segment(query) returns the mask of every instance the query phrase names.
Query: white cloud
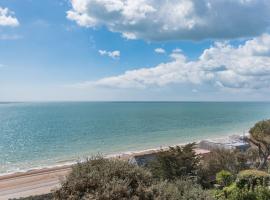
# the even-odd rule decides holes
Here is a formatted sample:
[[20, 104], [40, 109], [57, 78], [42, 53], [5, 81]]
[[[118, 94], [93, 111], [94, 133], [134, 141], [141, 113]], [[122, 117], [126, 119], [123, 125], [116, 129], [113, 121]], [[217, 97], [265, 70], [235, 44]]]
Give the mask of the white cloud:
[[249, 40], [242, 45], [235, 47], [227, 43], [216, 43], [211, 47], [205, 50], [197, 60], [192, 61], [188, 61], [184, 55], [180, 51], [175, 51], [171, 54], [172, 60], [166, 63], [162, 63], [152, 68], [143, 68], [135, 70], [131, 70], [117, 76], [107, 77], [101, 79], [93, 82], [86, 82], [78, 84], [81, 87], [100, 87], [123, 88], [137, 88], [160, 87], [171, 84], [191, 84], [195, 86], [198, 85], [206, 84], [221, 88], [244, 88], [249, 89], [266, 88], [270, 88], [270, 44], [270, 34], [263, 34], [262, 36]]
[[164, 40], [182, 40], [186, 39], [197, 40], [208, 38], [236, 38], [259, 35], [266, 31], [270, 26], [270, 0], [176, 0], [108, 0], [71, 0], [72, 8], [67, 13], [67, 18], [76, 22], [81, 26], [94, 28], [102, 26], [106, 27], [111, 31], [121, 33], [126, 38], [131, 39], [135, 39], [139, 38], [147, 40], [159, 41]]
[[121, 53], [119, 53], [121, 52], [117, 50], [113, 51], [100, 50], [98, 51], [100, 55], [104, 56], [108, 56], [114, 59], [115, 59], [119, 58]]
[[172, 51], [174, 53], [181, 53], [183, 51], [181, 49], [177, 48]]
[[4, 8], [0, 7], [0, 26], [9, 26], [14, 27], [19, 25], [19, 22], [16, 17], [13, 16], [13, 12], [11, 12], [8, 8]]
[[162, 48], [156, 48], [154, 51], [159, 54], [165, 54], [167, 52]]

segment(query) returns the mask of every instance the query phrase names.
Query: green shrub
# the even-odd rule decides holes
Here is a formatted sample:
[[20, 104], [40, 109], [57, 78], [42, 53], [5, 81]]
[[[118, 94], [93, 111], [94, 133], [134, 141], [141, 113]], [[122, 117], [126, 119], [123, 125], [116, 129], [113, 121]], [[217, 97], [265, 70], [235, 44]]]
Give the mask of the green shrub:
[[167, 151], [163, 151], [159, 153], [158, 152], [157, 158], [148, 165], [147, 166], [150, 170], [155, 178], [159, 179], [168, 180], [174, 180], [185, 177], [190, 176], [196, 176], [197, 172], [199, 166], [200, 158], [195, 152], [194, 150], [195, 146], [195, 143], [191, 143], [193, 144], [188, 144], [182, 147], [176, 146], [178, 147], [172, 147]]
[[226, 187], [221, 191], [218, 192], [216, 196], [217, 199], [220, 199], [225, 200], [223, 199], [232, 200], [269, 200], [270, 198], [270, 191], [268, 187], [261, 186], [257, 186], [253, 189], [255, 190], [250, 190], [246, 187], [242, 188], [239, 188], [235, 185], [237, 184], [233, 184], [228, 187]]
[[232, 183], [234, 178], [233, 177], [233, 176], [229, 171], [223, 170], [219, 172], [218, 172], [216, 176], [216, 179], [217, 183], [224, 187], [224, 186], [228, 186]]
[[178, 180], [174, 182], [164, 181], [160, 182], [153, 179], [151, 174], [148, 170], [128, 163], [124, 161], [116, 160], [110, 160], [97, 157], [84, 163], [80, 163], [74, 166], [72, 172], [68, 175], [66, 179], [62, 184], [61, 188], [54, 192], [54, 198], [64, 200], [128, 200], [184, 200], [188, 199], [193, 200], [208, 200], [212, 199], [209, 194], [205, 191], [197, 184], [190, 180]]
[[98, 157], [83, 163], [79, 163], [75, 166], [74, 166], [72, 171], [63, 183], [61, 188], [54, 193], [55, 199], [79, 200], [80, 199], [110, 200], [129, 199], [143, 200], [152, 199], [152, 194], [151, 190], [152, 182], [152, 178], [151, 173], [144, 169], [124, 161], [116, 160], [109, 160]]
[[237, 180], [236, 182], [238, 187], [241, 188], [246, 187], [249, 189], [255, 190], [254, 189], [254, 187], [258, 185], [267, 186], [269, 182], [270, 179], [270, 175], [267, 173], [263, 171], [252, 169], [254, 170], [245, 170], [240, 172], [237, 176]]
[[157, 200], [212, 200], [213, 198], [208, 192], [204, 190], [197, 184], [190, 180], [178, 180], [174, 182], [171, 182], [163, 181], [154, 186], [153, 187], [154, 199]]

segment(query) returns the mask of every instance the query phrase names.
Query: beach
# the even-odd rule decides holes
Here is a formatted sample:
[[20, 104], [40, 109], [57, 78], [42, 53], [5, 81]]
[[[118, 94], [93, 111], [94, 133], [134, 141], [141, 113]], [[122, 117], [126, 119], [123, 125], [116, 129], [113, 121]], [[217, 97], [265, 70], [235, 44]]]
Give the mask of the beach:
[[37, 195], [49, 193], [60, 185], [60, 180], [64, 178], [71, 170], [71, 166], [63, 166], [61, 167], [57, 167], [46, 169], [33, 170], [28, 172], [24, 172], [7, 175], [0, 176], [0, 200], [4, 200], [12, 198], [16, 198], [25, 197], [33, 195]]

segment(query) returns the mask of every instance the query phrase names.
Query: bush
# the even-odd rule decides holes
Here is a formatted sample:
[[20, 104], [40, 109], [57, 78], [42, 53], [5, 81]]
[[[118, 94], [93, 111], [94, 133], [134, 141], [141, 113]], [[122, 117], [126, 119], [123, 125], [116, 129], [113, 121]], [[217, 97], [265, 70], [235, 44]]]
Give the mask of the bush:
[[152, 185], [152, 178], [151, 173], [144, 169], [128, 163], [128, 162], [117, 160], [109, 160], [98, 157], [83, 163], [79, 163], [75, 166], [70, 174], [62, 184], [62, 186], [59, 190], [55, 191], [54, 195], [55, 199], [68, 199], [72, 200], [79, 199], [96, 199], [109, 200], [130, 199], [143, 200], [152, 199], [151, 187]]
[[241, 188], [246, 187], [250, 190], [254, 190], [254, 187], [258, 185], [263, 186], [268, 186], [270, 178], [270, 175], [264, 171], [256, 170], [252, 169], [254, 170], [245, 170], [240, 172], [237, 177], [237, 181], [236, 182], [238, 187]]
[[221, 171], [218, 173], [217, 172], [216, 179], [217, 183], [224, 187], [225, 186], [229, 186], [233, 181], [233, 176], [229, 171], [223, 170]]
[[157, 200], [198, 200], [196, 199], [203, 200], [211, 200], [213, 199], [208, 192], [203, 190], [199, 185], [190, 180], [178, 180], [175, 182], [169, 182], [165, 181], [161, 182], [153, 187], [153, 192], [155, 196], [154, 199]]
[[174, 182], [162, 181], [154, 181], [151, 174], [148, 170], [128, 163], [120, 160], [109, 160], [98, 157], [83, 163], [79, 163], [73, 167], [73, 170], [62, 184], [62, 187], [53, 194], [55, 199], [76, 200], [179, 200], [193, 199], [195, 200], [199, 199], [204, 200], [210, 200], [211, 198], [207, 192], [202, 189], [199, 185], [190, 180], [178, 180]]
[[253, 191], [248, 189], [247, 187], [242, 188], [238, 188], [235, 184], [232, 184], [232, 185], [223, 189], [222, 192], [218, 193], [220, 194], [215, 196], [217, 197], [215, 198], [225, 200], [223, 199], [232, 200], [269, 200], [270, 198], [270, 191], [268, 187], [260, 186], [256, 186]]
[[194, 150], [195, 146], [195, 143], [191, 143], [186, 145], [182, 147], [176, 146], [178, 147], [172, 147], [167, 151], [163, 151], [159, 153], [158, 154], [155, 160], [153, 161], [149, 164], [147, 166], [150, 170], [155, 178], [159, 179], [168, 180], [174, 180], [185, 177], [190, 176], [196, 176], [200, 160], [200, 157], [196, 154]]

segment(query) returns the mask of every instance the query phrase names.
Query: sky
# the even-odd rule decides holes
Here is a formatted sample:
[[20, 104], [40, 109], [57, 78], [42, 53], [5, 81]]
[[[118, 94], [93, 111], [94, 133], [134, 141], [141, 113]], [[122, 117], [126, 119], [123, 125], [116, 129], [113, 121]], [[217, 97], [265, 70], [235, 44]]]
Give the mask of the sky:
[[116, 0], [0, 0], [0, 101], [270, 101], [270, 0], [264, 0]]

